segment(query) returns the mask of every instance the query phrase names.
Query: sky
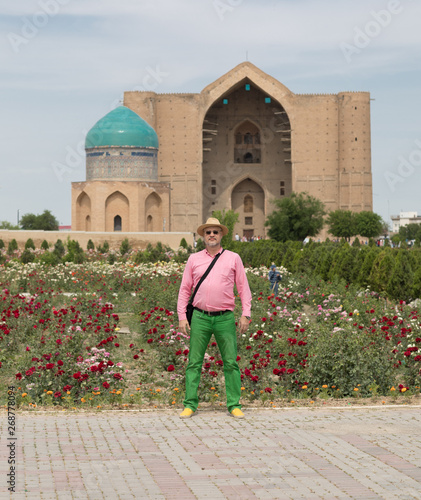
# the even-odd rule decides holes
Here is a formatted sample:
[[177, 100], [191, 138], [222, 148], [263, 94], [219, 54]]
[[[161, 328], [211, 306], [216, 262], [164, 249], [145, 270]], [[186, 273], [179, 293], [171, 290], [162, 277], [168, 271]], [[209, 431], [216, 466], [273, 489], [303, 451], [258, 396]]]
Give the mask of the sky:
[[373, 210], [391, 225], [390, 216], [405, 211], [421, 213], [421, 123], [421, 2], [413, 0], [120, 0], [21, 0], [0, 3], [0, 220], [15, 224], [21, 215], [51, 210], [61, 225], [71, 225], [71, 182], [85, 181], [84, 136], [96, 122], [122, 101], [124, 91], [139, 90], [196, 93], [243, 61], [248, 60], [297, 94], [336, 93], [343, 91], [369, 91], [371, 96], [371, 115]]

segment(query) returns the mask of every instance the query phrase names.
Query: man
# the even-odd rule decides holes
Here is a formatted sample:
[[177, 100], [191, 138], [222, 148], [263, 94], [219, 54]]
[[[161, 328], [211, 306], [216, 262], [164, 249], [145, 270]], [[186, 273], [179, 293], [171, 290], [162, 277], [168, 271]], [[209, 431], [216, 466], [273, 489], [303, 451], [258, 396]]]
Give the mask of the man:
[[[210, 218], [198, 228], [197, 233], [204, 238], [205, 249], [190, 256], [185, 268], [179, 293], [177, 309], [179, 320], [179, 331], [187, 335], [190, 329], [190, 345], [188, 365], [186, 369], [186, 394], [184, 402], [184, 411], [180, 414], [181, 418], [190, 418], [198, 408], [198, 390], [204, 357], [210, 338], [214, 334], [223, 361], [228, 410], [234, 418], [244, 418], [239, 401], [241, 394], [241, 376], [237, 361], [237, 343], [235, 319], [234, 315], [235, 299], [233, 288], [236, 285], [242, 304], [242, 315], [239, 321], [240, 334], [245, 333], [249, 327], [251, 303], [251, 294], [243, 264], [239, 255], [227, 250], [222, 251], [221, 238], [228, 233], [228, 228], [220, 223], [217, 218]], [[186, 316], [186, 308], [192, 292], [214, 258], [219, 252], [221, 254], [209, 274], [202, 283], [195, 296], [193, 304], [194, 309], [190, 328]]]

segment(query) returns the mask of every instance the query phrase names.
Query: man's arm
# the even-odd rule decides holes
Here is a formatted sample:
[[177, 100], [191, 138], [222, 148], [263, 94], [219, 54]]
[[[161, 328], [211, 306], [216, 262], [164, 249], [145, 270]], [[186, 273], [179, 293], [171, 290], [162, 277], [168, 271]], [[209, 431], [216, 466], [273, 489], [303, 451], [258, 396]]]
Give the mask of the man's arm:
[[244, 267], [241, 258], [237, 255], [236, 259], [235, 270], [235, 283], [241, 300], [242, 306], [242, 315], [239, 321], [240, 335], [246, 332], [250, 323], [249, 318], [251, 314], [251, 301], [252, 297]]

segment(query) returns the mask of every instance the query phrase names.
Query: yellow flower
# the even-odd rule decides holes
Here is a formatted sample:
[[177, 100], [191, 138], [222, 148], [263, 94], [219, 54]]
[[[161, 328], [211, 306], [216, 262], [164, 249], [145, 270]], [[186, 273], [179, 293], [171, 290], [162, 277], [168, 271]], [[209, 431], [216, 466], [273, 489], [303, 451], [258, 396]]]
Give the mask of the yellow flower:
[[405, 387], [401, 389], [401, 392], [405, 392], [407, 389]]
[[71, 393], [71, 391], [67, 391], [67, 394], [70, 395]]
[[328, 388], [328, 386], [326, 385], [322, 385], [323, 390], [324, 389]]
[[397, 390], [393, 387], [391, 387], [390, 391], [394, 391]]
[[215, 387], [211, 387], [210, 390], [215, 390]]
[[303, 385], [302, 388], [302, 389], [306, 389], [309, 387], [307, 385]]
[[82, 403], [86, 402], [85, 398], [82, 397], [81, 400]]
[[22, 396], [23, 397], [27, 396], [27, 393], [23, 393]]
[[136, 387], [136, 391], [138, 391], [142, 389], [138, 387], [137, 389]]
[[156, 392], [161, 392], [161, 388], [157, 388], [159, 389], [156, 389]]
[[117, 395], [120, 395], [121, 393], [120, 389], [119, 391], [116, 392]]
[[245, 391], [245, 387], [241, 387], [242, 392], [244, 389]]
[[47, 391], [47, 395], [51, 395], [54, 393], [51, 391]]
[[179, 391], [179, 388], [175, 387], [177, 388], [172, 389], [175, 391]]
[[354, 388], [354, 391], [359, 391], [359, 389], [358, 388]]

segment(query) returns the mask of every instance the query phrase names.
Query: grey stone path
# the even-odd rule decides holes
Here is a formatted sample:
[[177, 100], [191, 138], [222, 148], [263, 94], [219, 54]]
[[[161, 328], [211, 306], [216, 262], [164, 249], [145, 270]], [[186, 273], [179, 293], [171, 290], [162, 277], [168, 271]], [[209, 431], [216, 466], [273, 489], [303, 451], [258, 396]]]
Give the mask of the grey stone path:
[[421, 499], [421, 407], [380, 408], [245, 410], [247, 419], [235, 420], [224, 411], [201, 410], [192, 419], [182, 420], [178, 418], [178, 411], [73, 413], [69, 412], [45, 413], [17, 413], [17, 493], [8, 493], [6, 481], [9, 470], [7, 440], [7, 415], [0, 412], [1, 449], [0, 458], [0, 498], [31, 499], [242, 499], [262, 498], [275, 499]]

